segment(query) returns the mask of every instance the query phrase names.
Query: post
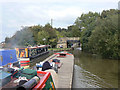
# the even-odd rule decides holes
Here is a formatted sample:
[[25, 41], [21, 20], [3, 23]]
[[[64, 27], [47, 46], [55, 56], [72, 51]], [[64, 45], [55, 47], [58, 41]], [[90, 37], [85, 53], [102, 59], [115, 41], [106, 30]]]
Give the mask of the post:
[[53, 23], [53, 19], [51, 19], [51, 27]]

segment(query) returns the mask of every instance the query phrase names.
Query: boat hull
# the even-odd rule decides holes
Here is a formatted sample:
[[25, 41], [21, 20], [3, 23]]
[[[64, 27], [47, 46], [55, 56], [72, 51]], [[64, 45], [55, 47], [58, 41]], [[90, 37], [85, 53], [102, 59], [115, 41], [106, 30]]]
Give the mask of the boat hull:
[[38, 56], [42, 55], [46, 53], [48, 53], [48, 46], [47, 45], [44, 45], [35, 47], [21, 48], [16, 48], [15, 47], [16, 51], [17, 58], [34, 58]]
[[7, 63], [12, 63], [17, 62], [16, 51], [14, 50], [0, 50], [0, 66], [3, 66], [9, 64]]

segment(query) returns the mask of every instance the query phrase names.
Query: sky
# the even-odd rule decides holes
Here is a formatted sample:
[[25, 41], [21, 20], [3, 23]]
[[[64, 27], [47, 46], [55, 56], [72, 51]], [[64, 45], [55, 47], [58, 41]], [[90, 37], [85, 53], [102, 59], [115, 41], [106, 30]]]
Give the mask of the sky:
[[0, 0], [0, 42], [5, 40], [5, 37], [10, 37], [14, 35], [16, 31], [20, 30], [23, 26], [28, 26], [37, 25], [39, 24], [43, 26], [46, 24], [51, 22], [51, 19], [53, 19], [53, 27], [59, 28], [57, 27], [66, 28], [69, 27], [67, 26], [73, 25], [77, 17], [80, 17], [82, 13], [88, 13], [89, 11], [96, 12], [101, 12], [104, 10], [114, 9], [118, 9], [118, 4], [119, 0]]

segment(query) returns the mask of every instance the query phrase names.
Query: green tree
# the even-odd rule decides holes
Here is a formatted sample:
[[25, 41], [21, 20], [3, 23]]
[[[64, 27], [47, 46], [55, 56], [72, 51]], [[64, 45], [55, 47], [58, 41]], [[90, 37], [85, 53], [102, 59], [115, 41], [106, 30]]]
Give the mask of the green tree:
[[36, 44], [37, 44], [38, 38], [37, 34], [38, 36], [38, 32], [42, 31], [43, 29], [44, 28], [40, 25], [35, 25], [37, 26], [33, 26], [29, 27], [29, 28], [33, 34], [34, 42]]
[[118, 14], [114, 15], [112, 15], [102, 19], [99, 19], [98, 23], [97, 21], [98, 25], [95, 28], [93, 32], [92, 30], [92, 34], [90, 38], [89, 36], [89, 44], [88, 42], [89, 49], [92, 53], [96, 53], [99, 54], [105, 58], [112, 58], [117, 59], [119, 58], [120, 60], [120, 51], [118, 49], [119, 44], [118, 37]]
[[72, 27], [72, 32], [71, 30], [72, 36], [73, 37], [80, 37], [81, 33], [81, 31], [80, 27], [79, 27], [75, 25], [75, 26]]
[[82, 14], [81, 17], [78, 17], [75, 22], [76, 31], [77, 30], [81, 31], [79, 32], [74, 33], [76, 34], [76, 33], [80, 34], [79, 37], [80, 35], [80, 39], [82, 44], [82, 48], [84, 51], [88, 51], [88, 39], [90, 36], [93, 29], [94, 31], [95, 25], [96, 27], [96, 22], [98, 18], [100, 15], [99, 14], [95, 12], [96, 13], [90, 12], [86, 14]]
[[56, 29], [52, 28], [52, 27], [49, 23], [45, 25], [43, 29], [45, 31], [49, 34], [48, 43], [50, 45], [53, 47], [55, 47], [57, 43], [57, 38]]
[[9, 43], [10, 42], [10, 38], [8, 37], [5, 38], [5, 43]]
[[44, 45], [48, 43], [48, 40], [49, 36], [48, 32], [47, 32], [43, 30], [37, 33], [39, 34], [37, 35], [38, 37], [37, 43], [38, 45], [43, 44], [44, 44]]

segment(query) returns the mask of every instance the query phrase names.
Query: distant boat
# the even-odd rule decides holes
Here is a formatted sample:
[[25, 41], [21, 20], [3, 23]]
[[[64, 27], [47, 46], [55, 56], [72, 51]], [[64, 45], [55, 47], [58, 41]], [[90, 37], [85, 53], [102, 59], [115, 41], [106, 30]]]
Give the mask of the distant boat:
[[17, 58], [34, 58], [38, 56], [42, 55], [49, 52], [48, 50], [48, 46], [46, 45], [41, 45], [39, 46], [30, 47], [22, 48], [15, 48], [16, 50]]

